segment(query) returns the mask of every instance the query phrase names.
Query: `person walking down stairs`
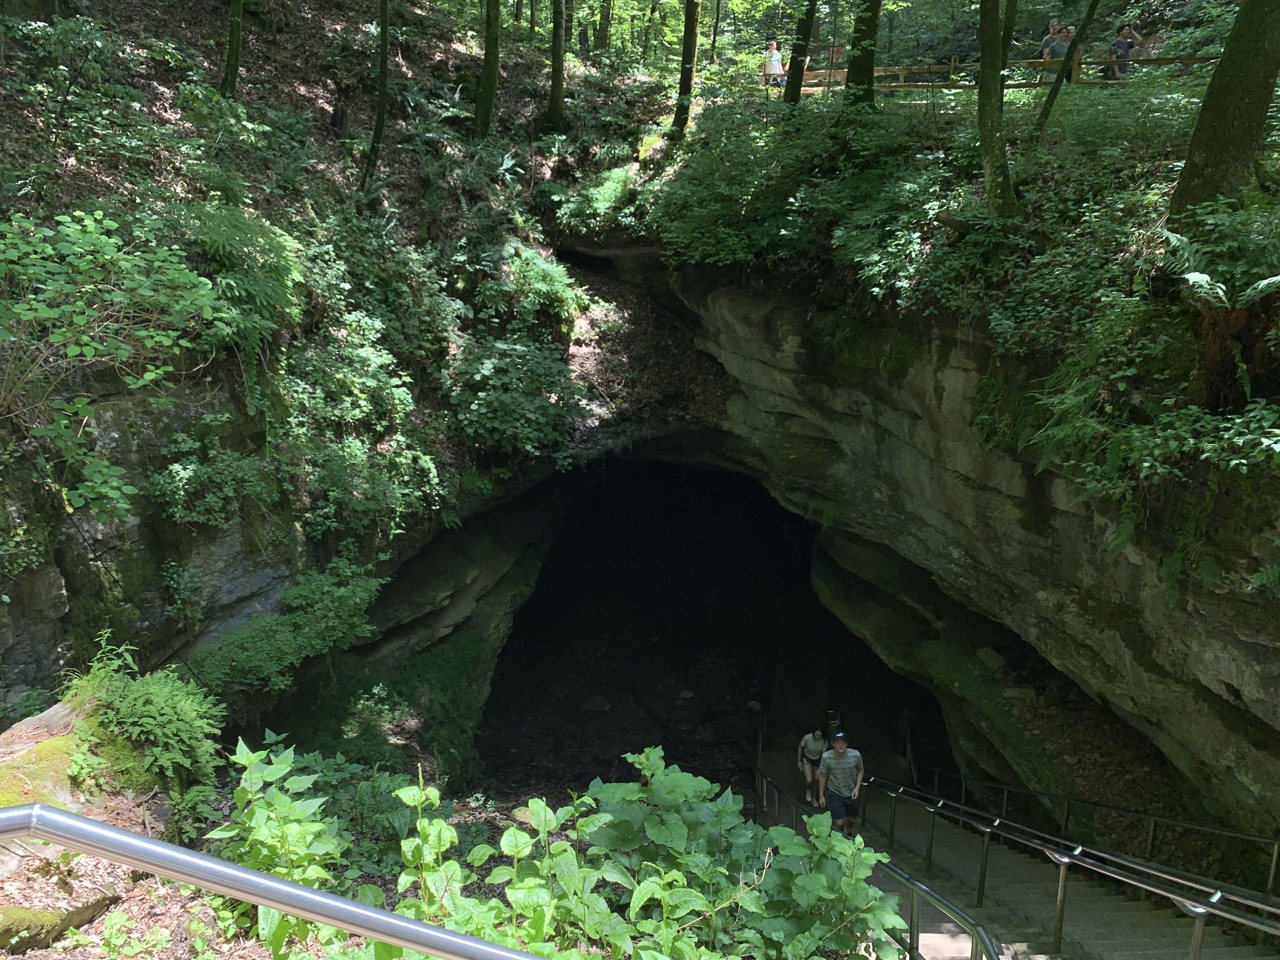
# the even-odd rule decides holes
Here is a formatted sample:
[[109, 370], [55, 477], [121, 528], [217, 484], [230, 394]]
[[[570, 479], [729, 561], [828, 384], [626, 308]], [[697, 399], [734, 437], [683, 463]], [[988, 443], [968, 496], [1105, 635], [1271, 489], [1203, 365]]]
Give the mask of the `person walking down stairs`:
[[860, 752], [849, 747], [847, 734], [842, 730], [837, 730], [832, 737], [832, 749], [824, 752], [818, 771], [819, 807], [828, 809], [831, 813], [833, 830], [839, 832], [852, 831], [864, 775], [864, 764]]
[[805, 782], [805, 803], [815, 803], [814, 790], [817, 771], [828, 745], [822, 724], [817, 724], [803, 736], [797, 747], [797, 769], [802, 772]]

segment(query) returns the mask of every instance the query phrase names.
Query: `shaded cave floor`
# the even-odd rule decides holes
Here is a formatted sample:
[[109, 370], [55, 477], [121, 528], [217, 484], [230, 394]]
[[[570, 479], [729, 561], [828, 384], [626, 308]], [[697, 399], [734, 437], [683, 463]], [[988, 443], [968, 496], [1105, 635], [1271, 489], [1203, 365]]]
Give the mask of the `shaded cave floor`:
[[939, 739], [946, 740], [937, 706], [920, 688], [891, 672], [820, 603], [807, 583], [813, 527], [779, 507], [759, 485], [742, 477], [676, 466], [628, 463], [603, 463], [596, 471], [597, 486], [570, 519], [546, 559], [535, 593], [520, 611], [498, 663], [476, 749], [483, 766], [479, 789], [494, 798], [562, 795], [584, 789], [594, 779], [629, 780], [636, 772], [621, 755], [661, 744], [668, 762], [744, 794], [751, 792], [762, 710], [772, 712], [772, 745], [797, 743], [805, 727], [833, 708], [861, 727], [860, 749], [890, 749], [901, 701], [910, 697], [917, 712], [934, 719]]

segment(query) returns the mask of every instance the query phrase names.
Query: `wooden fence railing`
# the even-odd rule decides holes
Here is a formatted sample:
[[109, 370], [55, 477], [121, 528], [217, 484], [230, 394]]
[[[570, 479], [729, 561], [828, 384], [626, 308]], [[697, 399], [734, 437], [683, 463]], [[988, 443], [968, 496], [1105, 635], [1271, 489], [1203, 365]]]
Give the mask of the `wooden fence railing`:
[[[876, 87], [883, 90], [957, 89], [976, 89], [975, 75], [980, 64], [953, 59], [948, 63], [875, 68]], [[803, 92], [816, 93], [826, 89], [843, 87], [846, 75], [845, 69], [806, 70]], [[1122, 82], [1098, 76], [1087, 78], [1090, 67], [1108, 67], [1115, 61], [1077, 58], [1073, 72], [1073, 82], [1094, 85]], [[1184, 57], [1132, 58], [1126, 61], [1131, 66], [1180, 65], [1188, 69], [1191, 65], [1217, 62], [1218, 57]], [[1061, 59], [1049, 60], [1032, 59], [1008, 62], [1010, 68], [1023, 68], [1035, 72], [1060, 69], [1065, 61]], [[1049, 85], [1053, 80], [1038, 77], [1033, 80], [1013, 81], [1005, 84], [1006, 88], [1027, 88]], [[944, 75], [940, 80], [907, 80], [908, 77], [931, 76]]]

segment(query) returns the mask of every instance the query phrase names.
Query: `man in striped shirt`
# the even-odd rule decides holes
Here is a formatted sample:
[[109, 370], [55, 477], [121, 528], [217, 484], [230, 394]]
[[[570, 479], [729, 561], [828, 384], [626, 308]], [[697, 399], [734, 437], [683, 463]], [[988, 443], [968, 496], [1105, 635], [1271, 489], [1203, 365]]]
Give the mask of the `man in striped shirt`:
[[833, 831], [843, 832], [847, 821], [851, 822], [856, 812], [864, 774], [863, 760], [860, 752], [849, 747], [847, 733], [838, 730], [832, 737], [832, 748], [824, 753], [818, 770], [819, 790], [819, 807], [831, 811]]

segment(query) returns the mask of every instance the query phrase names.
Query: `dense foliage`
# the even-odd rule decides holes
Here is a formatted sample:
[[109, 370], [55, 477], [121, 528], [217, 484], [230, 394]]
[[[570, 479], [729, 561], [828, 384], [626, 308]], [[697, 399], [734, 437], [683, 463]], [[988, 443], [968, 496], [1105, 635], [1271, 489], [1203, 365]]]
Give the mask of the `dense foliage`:
[[[1276, 123], [1264, 138], [1257, 191], [1162, 220], [1206, 84], [1202, 68], [1137, 73], [1122, 87], [1069, 89], [1041, 133], [1042, 89], [1007, 91], [1003, 122], [1019, 214], [995, 217], [983, 200], [973, 94], [939, 89], [854, 110], [833, 96], [784, 107], [754, 90], [760, 39], [792, 30], [801, 3], [718, 2], [704, 19], [697, 110], [680, 144], [662, 142], [663, 101], [680, 60], [678, 0], [588, 0], [568, 9], [568, 95], [552, 132], [541, 127], [541, 64], [508, 50], [492, 130], [473, 140], [470, 111], [478, 68], [476, 5], [444, 4], [438, 15], [401, 7], [386, 30], [363, 0], [317, 17], [288, 5], [261, 5], [238, 85], [219, 80], [223, 22], [199, 36], [176, 5], [158, 5], [161, 24], [110, 25], [86, 17], [0, 18], [0, 104], [17, 122], [0, 148], [0, 548], [0, 587], [48, 563], [61, 534], [91, 520], [143, 538], [161, 559], [111, 580], [103, 621], [142, 596], [165, 596], [167, 626], [198, 633], [206, 610], [186, 567], [195, 549], [235, 527], [289, 580], [276, 609], [229, 629], [177, 670], [137, 671], [156, 651], [78, 645], [90, 665], [66, 690], [85, 713], [72, 772], [83, 786], [172, 790], [178, 835], [189, 838], [211, 814], [225, 697], [240, 720], [297, 683], [300, 670], [367, 637], [381, 563], [404, 542], [456, 521], [470, 491], [489, 491], [527, 466], [568, 465], [589, 391], [566, 360], [576, 318], [592, 305], [549, 248], [562, 235], [659, 240], [672, 262], [764, 275], [813, 299], [807, 336], [818, 377], [836, 378], [870, 325], [940, 317], [988, 336], [996, 359], [973, 414], [985, 439], [1076, 478], [1084, 495], [1111, 503], [1116, 545], [1143, 536], [1166, 552], [1170, 584], [1192, 573], [1212, 589], [1274, 589], [1280, 580], [1273, 525], [1280, 481], [1280, 213], [1275, 196]], [[700, 960], [721, 955], [795, 960], [833, 952], [893, 956], [894, 905], [865, 882], [879, 857], [812, 817], [807, 838], [743, 821], [739, 797], [664, 763], [659, 749], [634, 756], [639, 782], [601, 785], [559, 810], [537, 799], [494, 836], [460, 836], [436, 788], [338, 756], [298, 752], [270, 732], [262, 749], [236, 749], [240, 780], [209, 842], [239, 862], [532, 952]], [[336, 730], [388, 726], [382, 710], [419, 710], [445, 776], [465, 759], [467, 714], [429, 683], [473, 683], [467, 649], [403, 670], [432, 703], [411, 705], [403, 689], [362, 701], [372, 718], [333, 717]], [[879, 55], [888, 64], [974, 56], [974, 18], [949, 0], [885, 3]], [[1105, 2], [1099, 19], [1153, 21], [1168, 55], [1217, 51], [1234, 8], [1220, 0]], [[316, 942], [333, 954], [396, 955], [266, 909], [219, 901], [219, 930], [192, 931], [197, 945], [218, 935], [256, 935], [280, 958]], [[818, 4], [815, 59], [839, 63], [858, 5]], [[1030, 57], [1049, 15], [1079, 19], [1084, 2], [1023, 4], [1011, 55]], [[547, 44], [548, 16], [516, 2], [512, 27], [531, 50]], [[103, 948], [161, 950], [117, 918], [104, 925]], [[1219, 532], [1255, 540], [1249, 559], [1218, 548]], [[892, 363], [918, 360], [905, 322]], [[1008, 78], [1024, 82], [1039, 72], [1023, 63]]]
[[[576, 229], [610, 230], [627, 223], [648, 224], [677, 262], [755, 269], [764, 263], [831, 306], [810, 316], [814, 351], [857, 351], [859, 326], [881, 316], [943, 317], [988, 329], [998, 356], [1018, 363], [994, 367], [973, 418], [987, 439], [1069, 473], [1088, 497], [1117, 503], [1113, 542], [1120, 546], [1142, 535], [1167, 553], [1171, 587], [1192, 572], [1207, 584], [1250, 590], [1275, 583], [1280, 557], [1264, 534], [1280, 490], [1280, 443], [1274, 399], [1280, 382], [1280, 206], [1266, 193], [1201, 208], [1174, 233], [1162, 228], [1169, 193], [1197, 114], [1204, 76], [1150, 73], [1110, 89], [1079, 87], [1063, 97], [1042, 140], [1032, 135], [1042, 91], [1008, 91], [1005, 123], [1014, 144], [1013, 173], [1025, 215], [1013, 220], [991, 215], [981, 195], [972, 93], [930, 93], [933, 103], [854, 112], [838, 101], [809, 102], [800, 113], [779, 105], [732, 100], [707, 105], [677, 164], [644, 176], [623, 167], [601, 172], [561, 206], [563, 220]], [[1253, 558], [1214, 543], [1215, 530], [1251, 526]], [[1116, 137], [1115, 117], [1125, 117], [1123, 141]], [[1153, 510], [1162, 522], [1145, 525]]]
[[[398, 835], [402, 865], [391, 902], [396, 912], [537, 955], [668, 957], [693, 960], [730, 956], [800, 960], [828, 950], [897, 959], [899, 951], [886, 934], [903, 926], [894, 902], [867, 882], [874, 864], [886, 858], [831, 830], [829, 814], [808, 818], [808, 839], [785, 827], [763, 828], [741, 818], [742, 799], [700, 778], [665, 764], [660, 747], [627, 757], [641, 774], [640, 782], [592, 785], [586, 795], [558, 809], [535, 797], [489, 844], [474, 837], [464, 845], [434, 787], [404, 783], [393, 790], [400, 812], [386, 808], [392, 794], [371, 791], [334, 804], [315, 794], [343, 779], [343, 765], [317, 766], [314, 756], [305, 761], [279, 745], [251, 752], [242, 743], [232, 761], [243, 768], [231, 821], [209, 834], [223, 856], [314, 887], [350, 892], [360, 879], [370, 850]], [[260, 937], [277, 957], [292, 955], [296, 941], [316, 937], [331, 956], [399, 956], [400, 948], [348, 945], [346, 934], [266, 909], [229, 904], [220, 912], [225, 922]], [[386, 903], [383, 889], [367, 883], [355, 891], [364, 902]]]

